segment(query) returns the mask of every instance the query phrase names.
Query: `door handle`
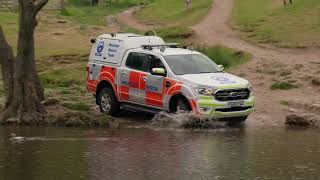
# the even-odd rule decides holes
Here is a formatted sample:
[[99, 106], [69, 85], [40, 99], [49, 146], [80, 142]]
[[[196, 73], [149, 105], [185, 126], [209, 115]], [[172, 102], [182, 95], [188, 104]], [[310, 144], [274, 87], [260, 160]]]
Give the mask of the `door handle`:
[[123, 76], [127, 76], [129, 74], [127, 72], [123, 72], [121, 73]]
[[146, 77], [142, 77], [143, 82], [144, 81], [148, 80], [148, 77], [144, 76]]

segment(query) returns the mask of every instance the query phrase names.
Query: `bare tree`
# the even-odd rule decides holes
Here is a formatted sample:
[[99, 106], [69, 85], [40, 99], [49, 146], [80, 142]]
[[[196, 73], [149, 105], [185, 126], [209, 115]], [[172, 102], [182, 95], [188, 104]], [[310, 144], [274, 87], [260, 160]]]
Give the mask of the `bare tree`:
[[44, 90], [36, 70], [34, 40], [34, 30], [37, 25], [36, 17], [39, 11], [47, 4], [48, 0], [19, 0], [19, 28], [18, 39], [17, 54], [15, 58], [12, 52], [12, 49], [5, 39], [1, 26], [0, 29], [0, 60], [2, 67], [2, 72], [4, 79], [4, 85], [7, 96], [5, 108], [0, 115], [0, 120], [2, 121], [11, 117], [16, 117], [28, 121], [34, 121], [39, 122], [45, 117], [46, 111], [45, 107], [41, 103], [44, 99]]

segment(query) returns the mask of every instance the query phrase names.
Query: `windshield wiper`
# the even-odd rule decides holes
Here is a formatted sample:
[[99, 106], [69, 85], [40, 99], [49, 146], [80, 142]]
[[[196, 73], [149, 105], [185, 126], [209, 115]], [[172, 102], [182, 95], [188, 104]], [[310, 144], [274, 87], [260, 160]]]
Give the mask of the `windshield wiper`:
[[215, 73], [213, 72], [200, 72], [201, 74], [204, 73]]

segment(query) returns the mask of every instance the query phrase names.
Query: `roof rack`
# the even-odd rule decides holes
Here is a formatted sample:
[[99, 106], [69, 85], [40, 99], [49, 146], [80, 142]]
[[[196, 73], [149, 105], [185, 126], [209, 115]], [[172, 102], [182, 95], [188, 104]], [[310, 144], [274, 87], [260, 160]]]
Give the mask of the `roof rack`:
[[167, 47], [172, 48], [179, 48], [177, 47], [181, 44], [177, 43], [165, 43], [167, 44], [152, 45], [142, 45], [142, 48], [145, 49], [151, 50], [155, 47], [160, 48], [158, 49]]

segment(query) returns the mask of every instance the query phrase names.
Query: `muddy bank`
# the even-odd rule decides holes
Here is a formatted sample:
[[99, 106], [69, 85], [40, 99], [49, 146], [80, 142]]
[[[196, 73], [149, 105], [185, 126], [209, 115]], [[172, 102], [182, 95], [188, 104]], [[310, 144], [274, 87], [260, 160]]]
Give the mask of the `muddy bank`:
[[10, 118], [0, 123], [0, 125], [7, 126], [42, 126], [65, 127], [103, 127], [107, 128], [112, 126], [114, 119], [90, 108], [90, 110], [71, 110], [67, 108], [60, 104], [58, 100], [54, 99], [49, 99], [42, 103], [46, 106], [48, 113], [43, 117], [41, 121], [34, 121], [32, 117], [23, 116], [15, 118]]
[[308, 127], [319, 128], [320, 126], [320, 102], [310, 103], [302, 103], [293, 101], [289, 101], [288, 103], [288, 107], [287, 108], [290, 113], [287, 117], [286, 115], [286, 120], [285, 124], [288, 126], [297, 127]]

